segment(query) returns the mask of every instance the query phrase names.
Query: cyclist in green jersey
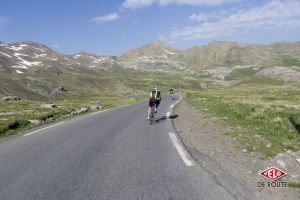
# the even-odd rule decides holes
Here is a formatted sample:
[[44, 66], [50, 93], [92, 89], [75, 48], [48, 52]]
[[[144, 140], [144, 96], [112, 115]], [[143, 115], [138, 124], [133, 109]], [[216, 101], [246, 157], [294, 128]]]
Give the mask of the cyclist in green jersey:
[[147, 118], [149, 121], [150, 117], [151, 109], [155, 104], [155, 110], [154, 110], [156, 114], [157, 110], [157, 109], [161, 101], [161, 94], [158, 87], [155, 87], [150, 93], [149, 103], [148, 116]]

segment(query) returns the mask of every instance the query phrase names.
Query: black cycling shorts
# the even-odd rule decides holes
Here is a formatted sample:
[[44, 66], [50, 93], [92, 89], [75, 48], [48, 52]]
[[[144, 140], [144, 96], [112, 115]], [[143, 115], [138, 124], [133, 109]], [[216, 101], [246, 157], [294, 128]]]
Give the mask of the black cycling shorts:
[[150, 98], [149, 101], [149, 107], [151, 107], [155, 105], [156, 105], [156, 107], [160, 104], [160, 100], [158, 100], [154, 98]]

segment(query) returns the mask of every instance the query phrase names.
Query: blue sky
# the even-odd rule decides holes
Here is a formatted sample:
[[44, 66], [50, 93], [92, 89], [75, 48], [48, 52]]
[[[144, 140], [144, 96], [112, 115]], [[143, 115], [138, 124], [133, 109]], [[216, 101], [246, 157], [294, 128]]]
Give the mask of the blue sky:
[[185, 49], [197, 45], [202, 45], [214, 40], [227, 40], [248, 43], [262, 43], [266, 44], [278, 41], [291, 41], [300, 40], [300, 0], [1, 0], [0, 13], [0, 41], [7, 43], [26, 40], [42, 43], [60, 52], [72, 54], [82, 50], [103, 55], [116, 55], [131, 48], [135, 48], [153, 41], [158, 40], [179, 49]]

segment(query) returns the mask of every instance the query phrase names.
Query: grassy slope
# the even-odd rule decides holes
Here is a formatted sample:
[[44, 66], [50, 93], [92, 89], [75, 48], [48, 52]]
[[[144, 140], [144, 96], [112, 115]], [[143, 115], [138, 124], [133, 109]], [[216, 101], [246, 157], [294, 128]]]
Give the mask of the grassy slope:
[[[41, 120], [45, 123], [50, 123], [70, 116], [72, 112], [81, 108], [86, 107], [96, 101], [106, 108], [136, 102], [141, 100], [147, 98], [148, 92], [157, 84], [163, 92], [168, 92], [169, 88], [194, 89], [200, 89], [199, 80], [191, 77], [185, 77], [156, 73], [139, 72], [131, 70], [116, 67], [109, 71], [104, 71], [93, 74], [77, 73], [64, 73], [58, 77], [51, 73], [37, 70], [29, 76], [31, 77], [30, 81], [27, 76], [17, 74], [12, 77], [7, 75], [2, 74], [1, 85], [0, 89], [2, 94], [11, 94], [20, 96], [25, 98], [29, 98], [32, 100], [12, 101], [0, 101], [0, 137], [11, 135], [23, 130], [35, 127], [36, 125], [30, 124], [27, 120]], [[47, 96], [47, 91], [62, 85], [69, 91], [59, 96]], [[57, 105], [57, 108], [51, 109], [41, 108], [41, 104], [47, 103], [51, 102]], [[34, 93], [28, 85], [40, 89], [44, 92], [40, 94]]]
[[300, 93], [299, 84], [284, 85], [278, 81], [269, 79], [251, 78], [231, 88], [220, 90], [196, 91], [188, 93], [188, 100], [201, 109], [212, 114], [217, 121], [228, 124], [233, 128], [227, 134], [238, 139], [241, 143], [241, 148], [261, 153], [263, 157], [268, 157], [287, 150], [293, 150], [295, 151], [300, 149], [300, 110], [293, 108], [299, 106], [300, 98]]
[[[109, 94], [103, 95], [99, 96], [96, 96], [72, 98], [68, 98], [64, 100], [55, 100], [50, 102], [55, 104], [56, 108], [49, 109], [40, 107], [45, 102], [37, 101], [26, 100], [15, 102], [17, 101], [0, 101], [0, 137], [4, 137], [18, 133], [20, 131], [36, 127], [39, 125], [30, 124], [28, 120], [40, 120], [42, 124], [46, 124], [61, 120], [67, 118], [73, 117], [79, 114], [72, 114], [71, 113], [82, 108], [87, 108], [91, 105], [103, 106], [103, 108], [108, 108], [117, 106], [125, 104], [133, 103], [141, 100], [141, 98], [129, 98], [123, 97], [123, 98]], [[91, 110], [86, 111], [90, 112]], [[87, 113], [83, 112], [82, 114]]]
[[[289, 149], [296, 150], [300, 150], [300, 134], [298, 128], [300, 121], [300, 110], [290, 106], [299, 105], [300, 85], [293, 84], [285, 85], [280, 81], [261, 77], [251, 76], [254, 72], [250, 69], [244, 69], [238, 70], [227, 79], [230, 80], [236, 80], [237, 84], [231, 88], [223, 89], [217, 84], [213, 84], [211, 80], [200, 77], [188, 77], [180, 75], [171, 75], [159, 73], [149, 73], [123, 69], [115, 67], [112, 71], [105, 71], [90, 75], [78, 73], [64, 74], [58, 77], [54, 77], [51, 73], [42, 80], [38, 79], [40, 71], [35, 74], [35, 81], [27, 81], [27, 83], [32, 84], [37, 82], [41, 87], [49, 89], [62, 85], [69, 91], [66, 95], [48, 98], [35, 94], [35, 101], [9, 102], [0, 102], [0, 135], [3, 136], [14, 134], [21, 130], [34, 127], [32, 124], [28, 124], [28, 120], [33, 119], [43, 119], [48, 123], [54, 120], [59, 120], [62, 118], [69, 117], [70, 113], [77, 109], [88, 105], [94, 101], [99, 101], [105, 107], [111, 107], [127, 103], [135, 102], [147, 97], [148, 92], [154, 85], [158, 85], [163, 92], [167, 92], [171, 87], [178, 91], [189, 91], [188, 100], [199, 108], [211, 113], [217, 121], [230, 125], [232, 129], [228, 134], [236, 138], [241, 142], [241, 146], [249, 151], [256, 151], [260, 153], [265, 157], [275, 155], [275, 154]], [[17, 76], [12, 79], [2, 77], [6, 84], [13, 84], [15, 91], [22, 91], [23, 85], [19, 83], [24, 80], [24, 76]], [[60, 107], [51, 110], [40, 108], [40, 105], [47, 101], [52, 101]], [[21, 113], [10, 114], [18, 111], [26, 111]], [[32, 92], [26, 91], [30, 97]], [[207, 90], [202, 89], [203, 84]], [[5, 86], [0, 89], [5, 90]]]

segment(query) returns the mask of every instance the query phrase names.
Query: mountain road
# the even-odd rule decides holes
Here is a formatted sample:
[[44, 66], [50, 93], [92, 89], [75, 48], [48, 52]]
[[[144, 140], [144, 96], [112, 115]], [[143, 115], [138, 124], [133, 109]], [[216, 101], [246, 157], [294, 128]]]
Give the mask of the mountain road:
[[138, 199], [172, 200], [227, 199], [236, 199], [231, 193], [215, 181], [214, 177], [203, 169], [196, 163], [185, 149], [174, 128], [172, 120], [177, 115], [172, 115], [172, 108], [176, 102], [167, 95], [163, 95], [161, 104], [156, 115], [154, 124], [150, 125], [146, 118], [148, 101], [106, 110], [85, 115], [25, 134], [4, 140], [0, 142], [0, 199], [10, 200], [59, 199], [115, 199], [139, 200]]

